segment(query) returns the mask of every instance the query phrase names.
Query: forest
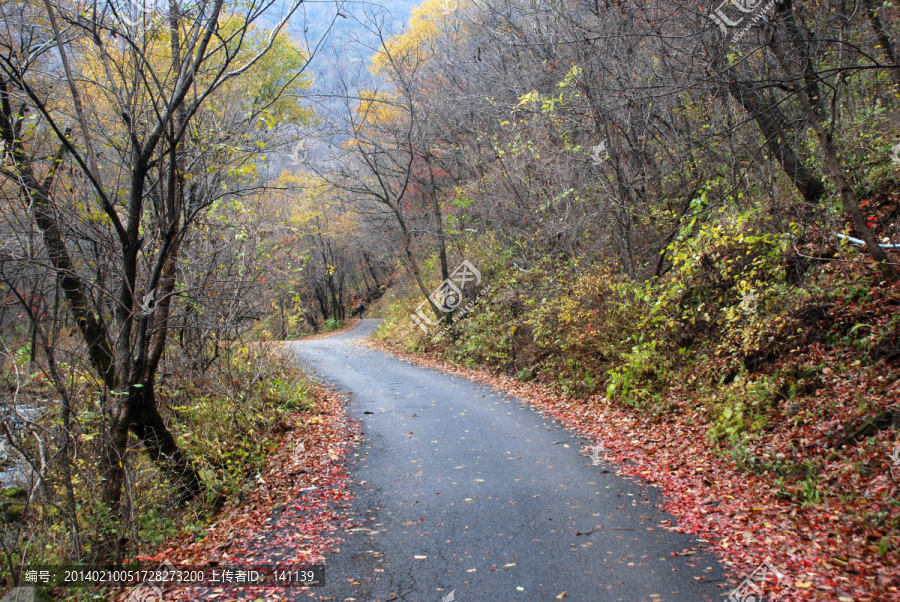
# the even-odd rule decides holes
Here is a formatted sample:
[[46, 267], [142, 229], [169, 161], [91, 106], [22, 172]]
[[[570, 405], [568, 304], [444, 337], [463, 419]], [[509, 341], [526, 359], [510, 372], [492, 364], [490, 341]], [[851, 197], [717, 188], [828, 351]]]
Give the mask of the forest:
[[[509, 388], [567, 424], [614, 439], [634, 428], [618, 450], [650, 471], [678, 472], [673, 459], [695, 455], [710, 466], [667, 483], [673, 489], [741, 500], [740, 541], [697, 527], [705, 538], [743, 549], [754, 565], [769, 554], [806, 570], [783, 599], [900, 600], [900, 31], [900, 7], [891, 0], [732, 0], [715, 5], [648, 0], [427, 0], [407, 12], [402, 3], [334, 2], [212, 0], [17, 0], [0, 8], [0, 581], [19, 587], [26, 565], [123, 565], [215, 539], [205, 533], [222, 515], [282, 494], [267, 473], [297, 435], [321, 443], [322, 484], [358, 436], [328, 422], [342, 411], [334, 392], [297, 366], [280, 341], [313, 340], [356, 324], [361, 312], [380, 319], [371, 348]], [[55, 599], [103, 599], [94, 591], [55, 589]]]

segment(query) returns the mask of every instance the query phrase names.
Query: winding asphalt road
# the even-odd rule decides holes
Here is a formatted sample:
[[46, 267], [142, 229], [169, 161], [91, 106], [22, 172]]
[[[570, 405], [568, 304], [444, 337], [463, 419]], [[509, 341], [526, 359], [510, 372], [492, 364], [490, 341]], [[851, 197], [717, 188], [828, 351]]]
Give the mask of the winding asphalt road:
[[[346, 532], [339, 552], [328, 559], [325, 587], [314, 590], [317, 599], [341, 601], [474, 602], [525, 602], [564, 599], [570, 602], [693, 602], [722, 599], [723, 570], [702, 541], [663, 529], [659, 522], [673, 518], [657, 509], [662, 497], [653, 489], [616, 474], [615, 465], [595, 464], [581, 449], [592, 444], [503, 393], [462, 378], [414, 366], [354, 342], [374, 331], [378, 320], [367, 320], [352, 330], [328, 338], [288, 343], [300, 361], [318, 378], [351, 395], [350, 414], [362, 421], [365, 439], [348, 466], [354, 481], [352, 511], [363, 526]], [[690, 555], [672, 555], [693, 547], [699, 551]]]

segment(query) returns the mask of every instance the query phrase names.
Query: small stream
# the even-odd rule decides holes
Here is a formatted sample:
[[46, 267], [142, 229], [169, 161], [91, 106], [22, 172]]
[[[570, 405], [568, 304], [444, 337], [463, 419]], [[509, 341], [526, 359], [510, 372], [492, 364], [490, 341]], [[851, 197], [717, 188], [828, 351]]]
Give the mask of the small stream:
[[[19, 453], [9, 445], [5, 435], [0, 434], [0, 490], [15, 486], [20, 487], [31, 487], [31, 469], [22, 459]], [[20, 407], [16, 408], [6, 408], [0, 409], [0, 421], [4, 421], [13, 433], [21, 432], [29, 421], [34, 422], [42, 415], [42, 408], [34, 407]]]

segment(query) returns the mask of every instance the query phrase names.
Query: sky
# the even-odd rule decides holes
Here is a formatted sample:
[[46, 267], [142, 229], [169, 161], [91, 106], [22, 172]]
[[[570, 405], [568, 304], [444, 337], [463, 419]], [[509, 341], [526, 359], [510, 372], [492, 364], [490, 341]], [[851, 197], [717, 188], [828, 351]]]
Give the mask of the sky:
[[[365, 31], [364, 23], [367, 15], [376, 14], [390, 15], [391, 30], [397, 32], [408, 23], [412, 7], [421, 4], [421, 0], [304, 0], [292, 19], [288, 28], [292, 35], [299, 37], [305, 37], [312, 42], [321, 38], [331, 24], [335, 23], [330, 36], [331, 40], [339, 39], [348, 34], [362, 35]], [[346, 18], [335, 18], [335, 14], [343, 14]]]
[[[306, 103], [322, 117], [329, 113], [345, 111], [343, 103], [332, 95], [341, 66], [368, 76], [365, 68], [379, 44], [369, 30], [374, 16], [390, 33], [399, 33], [409, 22], [412, 7], [422, 4], [422, 0], [304, 0], [285, 28], [294, 38], [303, 42], [316, 52], [309, 68], [317, 83], [308, 91]], [[272, 167], [277, 171], [292, 164], [299, 165], [312, 161], [327, 162], [329, 156], [328, 147], [337, 143], [338, 139], [327, 140], [315, 134], [297, 132], [297, 148], [287, 149], [270, 158]], [[279, 20], [274, 10], [268, 17], [272, 26]], [[290, 6], [288, 0], [283, 6]]]

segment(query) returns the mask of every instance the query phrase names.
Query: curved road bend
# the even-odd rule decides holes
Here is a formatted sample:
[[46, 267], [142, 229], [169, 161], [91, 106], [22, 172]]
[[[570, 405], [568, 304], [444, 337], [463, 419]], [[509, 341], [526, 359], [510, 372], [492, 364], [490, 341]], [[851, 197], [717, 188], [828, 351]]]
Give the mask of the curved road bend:
[[[287, 343], [300, 361], [320, 379], [351, 395], [350, 414], [362, 422], [365, 440], [347, 466], [355, 482], [350, 513], [363, 525], [346, 533], [339, 552], [328, 558], [325, 587], [314, 589], [315, 599], [366, 602], [524, 602], [556, 600], [564, 591], [567, 602], [693, 602], [722, 599], [723, 568], [700, 540], [660, 528], [660, 521], [672, 518], [657, 509], [661, 494], [626, 477], [616, 477], [614, 465], [594, 465], [581, 449], [592, 444], [514, 399], [470, 380], [414, 366], [353, 342], [372, 333], [378, 320], [365, 320], [356, 328], [329, 338]], [[694, 555], [672, 556], [692, 546], [700, 550]], [[298, 592], [297, 600], [311, 598]]]

